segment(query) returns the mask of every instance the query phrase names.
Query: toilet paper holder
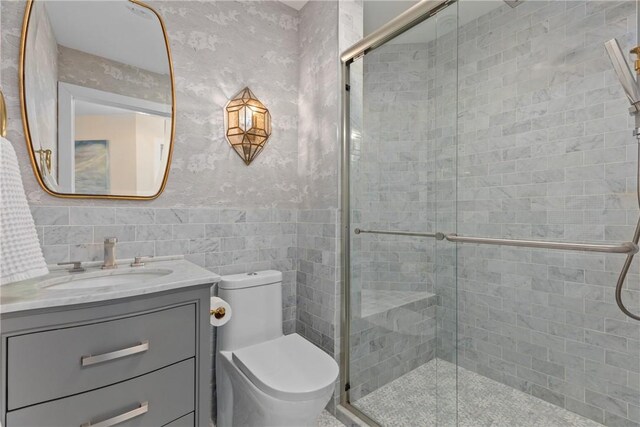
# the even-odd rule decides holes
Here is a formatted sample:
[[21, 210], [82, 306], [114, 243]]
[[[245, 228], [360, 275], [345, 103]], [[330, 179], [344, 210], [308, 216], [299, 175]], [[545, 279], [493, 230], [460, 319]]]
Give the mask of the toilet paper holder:
[[214, 316], [216, 319], [220, 319], [224, 317], [226, 313], [226, 311], [224, 307], [218, 307], [218, 308], [210, 310], [210, 315]]

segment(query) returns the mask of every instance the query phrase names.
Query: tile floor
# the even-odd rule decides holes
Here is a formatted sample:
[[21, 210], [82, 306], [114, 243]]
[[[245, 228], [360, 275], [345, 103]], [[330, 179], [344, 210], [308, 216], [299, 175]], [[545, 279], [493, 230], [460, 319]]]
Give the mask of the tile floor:
[[[455, 426], [455, 394], [456, 374], [455, 365], [438, 359], [434, 359], [429, 362], [373, 392], [353, 404], [384, 426], [404, 427], [423, 426]], [[459, 426], [471, 427], [602, 427], [602, 425], [593, 421], [470, 371], [460, 368], [458, 374], [460, 387], [458, 400]]]
[[[455, 413], [455, 394], [456, 374], [455, 365], [439, 359], [435, 359], [397, 379], [359, 400], [353, 404], [385, 427], [415, 427], [456, 426]], [[466, 385], [460, 388], [458, 404], [459, 427], [602, 427], [602, 425], [586, 418], [460, 367], [458, 373], [460, 384]], [[344, 425], [324, 409], [317, 421], [317, 427], [344, 427]], [[440, 396], [436, 400], [436, 392]]]
[[345, 426], [330, 413], [328, 411], [324, 410], [318, 419], [317, 424], [318, 427], [343, 427]]

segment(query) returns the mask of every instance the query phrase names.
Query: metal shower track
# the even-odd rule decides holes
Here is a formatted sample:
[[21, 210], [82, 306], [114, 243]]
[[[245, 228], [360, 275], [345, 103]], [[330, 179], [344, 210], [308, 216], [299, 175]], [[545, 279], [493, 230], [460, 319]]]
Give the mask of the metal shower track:
[[373, 234], [425, 237], [434, 238], [438, 240], [446, 240], [450, 242], [522, 247], [561, 250], [608, 253], [631, 254], [637, 254], [639, 249], [637, 245], [632, 242], [624, 242], [620, 244], [604, 244], [534, 240], [512, 239], [479, 237], [461, 236], [454, 233], [446, 234], [437, 232], [433, 233], [409, 232], [395, 231], [363, 230], [356, 227], [355, 234], [362, 234], [366, 233]]

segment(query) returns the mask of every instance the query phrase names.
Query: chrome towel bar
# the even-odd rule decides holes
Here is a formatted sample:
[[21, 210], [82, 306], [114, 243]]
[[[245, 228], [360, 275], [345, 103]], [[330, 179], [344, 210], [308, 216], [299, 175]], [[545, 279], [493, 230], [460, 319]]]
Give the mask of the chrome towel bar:
[[442, 233], [426, 233], [412, 232], [390, 231], [368, 230], [364, 230], [357, 228], [354, 230], [355, 234], [373, 234], [394, 235], [405, 236], [428, 237], [432, 237], [441, 240], [445, 237]]
[[509, 239], [495, 238], [473, 237], [460, 236], [454, 233], [448, 234], [444, 234], [439, 232], [433, 233], [403, 232], [372, 230], [363, 230], [356, 227], [355, 234], [361, 234], [365, 233], [374, 234], [426, 237], [432, 237], [438, 240], [446, 240], [450, 242], [495, 245], [548, 249], [608, 253], [633, 254], [637, 253], [639, 249], [637, 245], [631, 242], [626, 242], [619, 244], [603, 244], [560, 242], [535, 240]]
[[619, 244], [600, 244], [582, 243], [562, 242], [530, 240], [493, 238], [471, 237], [459, 236], [455, 234], [446, 234], [445, 239], [451, 242], [510, 246], [562, 250], [567, 250], [589, 252], [614, 253], [627, 254], [638, 252], [638, 246], [630, 242], [626, 242]]

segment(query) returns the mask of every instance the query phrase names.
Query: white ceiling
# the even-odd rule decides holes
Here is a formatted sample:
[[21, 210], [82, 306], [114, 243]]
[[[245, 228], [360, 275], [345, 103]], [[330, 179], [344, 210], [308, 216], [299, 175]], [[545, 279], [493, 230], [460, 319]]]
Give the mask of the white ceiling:
[[101, 1], [97, 0], [69, 1], [48, 0], [44, 2], [58, 44], [71, 48], [161, 74], [168, 74], [168, 62], [163, 34], [157, 17], [149, 10], [125, 0], [117, 0]]

